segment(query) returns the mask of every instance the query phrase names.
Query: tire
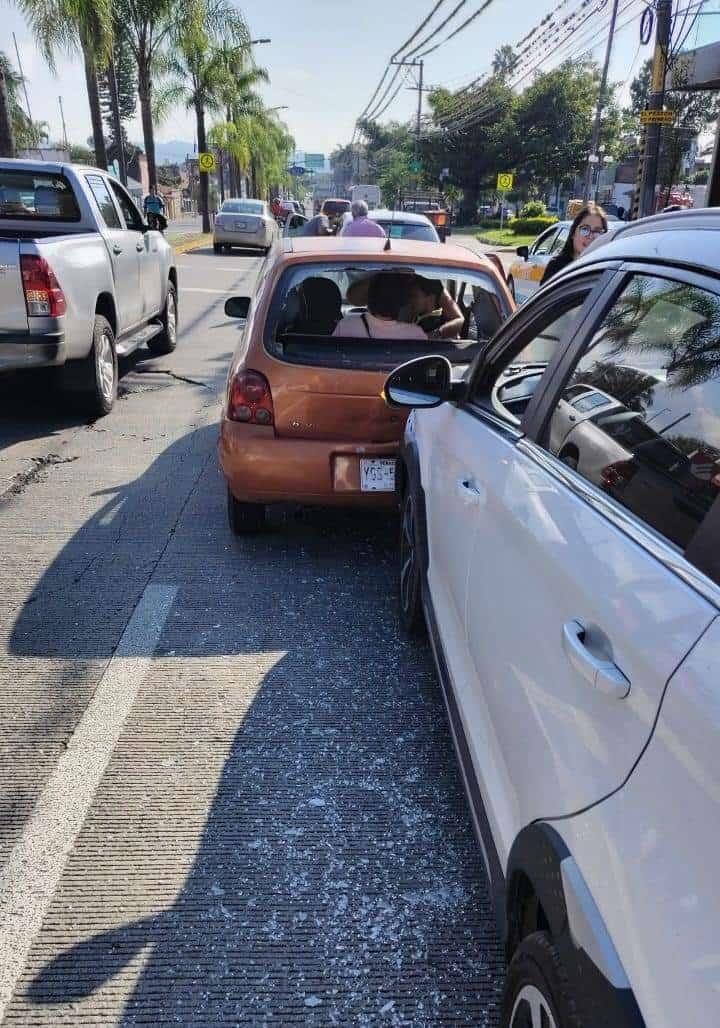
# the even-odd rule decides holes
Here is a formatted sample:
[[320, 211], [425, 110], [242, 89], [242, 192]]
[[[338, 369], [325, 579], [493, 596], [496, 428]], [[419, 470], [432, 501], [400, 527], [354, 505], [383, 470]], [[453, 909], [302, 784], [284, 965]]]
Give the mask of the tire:
[[227, 494], [227, 507], [229, 524], [232, 532], [236, 535], [254, 534], [263, 530], [265, 526], [266, 510], [264, 505], [240, 502], [236, 499], [228, 487]]
[[[568, 979], [557, 950], [547, 932], [535, 932], [523, 939], [513, 957], [508, 970], [503, 998], [501, 1028], [577, 1028], [581, 1028], [575, 1005], [570, 992]], [[531, 1012], [531, 1003], [537, 1015], [534, 1020]]]
[[416, 638], [423, 634], [425, 627], [422, 599], [422, 582], [418, 541], [417, 509], [412, 492], [409, 488], [404, 494], [402, 503], [399, 554], [398, 601], [399, 618], [402, 631], [409, 637]]
[[93, 417], [101, 417], [110, 413], [117, 398], [118, 386], [118, 362], [113, 329], [107, 319], [100, 314], [94, 317], [92, 346], [89, 355], [82, 360], [69, 362], [62, 368], [61, 383], [63, 388], [74, 394], [77, 401], [83, 412]]
[[173, 283], [169, 282], [165, 306], [161, 318], [163, 329], [161, 333], [151, 339], [147, 343], [148, 348], [152, 354], [157, 355], [169, 354], [174, 351], [177, 345], [177, 319], [178, 315], [177, 296], [177, 290]]
[[232, 251], [232, 246], [229, 244], [224, 244], [223, 246], [223, 250], [226, 254], [230, 254]]
[[213, 243], [213, 250], [214, 254], [218, 255], [221, 253], [222, 249], [221, 245], [218, 243]]

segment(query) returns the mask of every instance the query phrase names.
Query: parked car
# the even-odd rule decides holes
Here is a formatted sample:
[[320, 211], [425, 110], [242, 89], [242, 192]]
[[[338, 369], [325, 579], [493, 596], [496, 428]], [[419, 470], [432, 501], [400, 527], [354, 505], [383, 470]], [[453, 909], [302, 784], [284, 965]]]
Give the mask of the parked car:
[[[408, 633], [427, 626], [509, 962], [501, 1026], [715, 1028], [720, 1022], [720, 992], [717, 987], [717, 889], [715, 856], [720, 839], [720, 211], [665, 214], [628, 225], [563, 271], [505, 324], [459, 382], [442, 355], [417, 358], [389, 375], [384, 390], [391, 410], [410, 411], [396, 477], [403, 519], [399, 561], [399, 616]], [[567, 402], [583, 397], [606, 417], [606, 468], [561, 460], [568, 436], [557, 423], [571, 417]]]
[[[442, 348], [458, 374], [511, 311], [512, 302], [503, 279], [492, 262], [465, 249], [400, 240], [386, 253], [384, 239], [335, 237], [315, 238], [286, 239], [268, 258], [255, 297], [235, 297], [226, 304], [227, 315], [248, 318], [231, 364], [219, 440], [220, 463], [227, 481], [230, 524], [235, 532], [254, 531], [264, 524], [267, 505], [284, 502], [328, 506], [392, 507], [394, 502], [395, 466], [405, 418], [385, 406], [380, 393], [387, 372], [408, 358], [423, 353], [431, 344], [406, 311], [406, 324], [374, 322], [367, 307], [369, 289], [379, 276], [407, 292], [412, 279], [441, 283], [452, 292], [466, 320], [458, 339], [431, 343]], [[345, 324], [355, 333], [348, 339]]]
[[512, 262], [508, 270], [508, 285], [517, 303], [522, 304], [538, 289], [546, 268], [552, 256], [561, 250], [568, 236], [571, 221], [558, 222], [542, 232], [530, 246], [519, 246], [516, 250], [517, 259]]
[[246, 249], [255, 249], [267, 252], [280, 235], [279, 227], [266, 201], [251, 199], [227, 199], [223, 203], [215, 219], [213, 238], [213, 250], [217, 254], [222, 251], [229, 252], [235, 247]]
[[379, 224], [391, 239], [404, 239], [429, 242], [441, 242], [440, 237], [436, 228], [426, 215], [405, 211], [395, 211], [384, 209], [377, 209], [370, 212], [368, 217]]
[[177, 343], [177, 273], [172, 249], [158, 231], [151, 231], [125, 188], [106, 172], [91, 167], [0, 158], [0, 371], [57, 366], [60, 386], [77, 397], [91, 415], [108, 414], [118, 394], [118, 359], [146, 344], [153, 353], [170, 353]]

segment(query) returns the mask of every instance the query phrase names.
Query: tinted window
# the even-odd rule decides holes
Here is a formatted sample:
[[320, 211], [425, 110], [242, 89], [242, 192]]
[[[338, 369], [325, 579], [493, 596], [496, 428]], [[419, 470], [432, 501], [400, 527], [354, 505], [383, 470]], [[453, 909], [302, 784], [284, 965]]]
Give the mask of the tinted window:
[[343, 214], [351, 209], [351, 205], [349, 201], [336, 200], [329, 200], [324, 202], [322, 210], [326, 214], [333, 217]]
[[688, 284], [652, 276], [636, 276], [631, 280], [604, 319], [575, 370], [570, 385], [592, 389], [604, 397], [606, 409], [590, 418], [574, 422], [565, 415], [569, 407], [565, 399], [559, 403], [551, 421], [550, 450], [684, 551], [689, 559], [717, 578], [715, 548], [708, 543], [711, 536], [718, 538], [720, 482], [720, 297], [713, 292]]
[[128, 229], [133, 230], [142, 231], [144, 224], [143, 219], [135, 205], [129, 196], [121, 186], [110, 180], [110, 186], [118, 202]]
[[551, 252], [554, 254], [561, 250], [567, 240], [569, 233], [569, 227], [564, 227], [558, 231], [557, 235], [554, 237], [551, 248]]
[[86, 180], [97, 204], [100, 215], [108, 228], [115, 229], [121, 228], [120, 219], [107, 186], [106, 182], [100, 175], [87, 175]]
[[221, 213], [225, 214], [228, 213], [249, 214], [259, 216], [264, 213], [264, 203], [257, 201], [251, 201], [233, 200], [224, 202], [221, 208]]
[[0, 174], [0, 219], [9, 219], [13, 220], [75, 222], [80, 220], [80, 211], [70, 183], [61, 175], [38, 173], [29, 171], [1, 169]]
[[548, 234], [538, 240], [534, 245], [532, 251], [532, 255], [539, 255], [548, 254], [551, 250], [552, 246], [557, 234], [558, 229], [551, 229]]
[[437, 242], [439, 238], [434, 228], [430, 225], [404, 223], [400, 223], [388, 221], [376, 221], [386, 232], [392, 238], [406, 239], [420, 241]]

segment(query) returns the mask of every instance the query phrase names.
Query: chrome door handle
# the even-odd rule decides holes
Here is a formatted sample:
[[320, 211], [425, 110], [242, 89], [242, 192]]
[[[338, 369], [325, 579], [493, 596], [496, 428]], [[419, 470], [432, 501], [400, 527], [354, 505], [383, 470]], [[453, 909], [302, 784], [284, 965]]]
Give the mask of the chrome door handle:
[[116, 244], [113, 244], [112, 248], [113, 252], [115, 255], [119, 255], [123, 252], [122, 247]]
[[612, 662], [595, 657], [585, 645], [585, 627], [580, 621], [572, 620], [563, 625], [563, 648], [568, 659], [575, 669], [592, 685], [604, 694], [617, 698], [625, 698], [630, 691], [631, 683], [619, 668]]
[[144, 245], [142, 242], [138, 242], [137, 244], [136, 242], [136, 249], [139, 253], [144, 251]]
[[470, 477], [464, 477], [457, 480], [457, 488], [461, 495], [467, 502], [474, 503], [484, 503], [486, 494], [484, 487], [480, 486]]

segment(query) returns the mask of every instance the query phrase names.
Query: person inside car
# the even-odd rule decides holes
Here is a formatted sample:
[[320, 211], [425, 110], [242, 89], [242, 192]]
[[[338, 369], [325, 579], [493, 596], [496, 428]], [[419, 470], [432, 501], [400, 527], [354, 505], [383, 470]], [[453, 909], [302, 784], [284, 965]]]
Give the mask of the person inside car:
[[401, 312], [410, 306], [413, 286], [413, 276], [396, 273], [377, 272], [368, 283], [367, 312], [349, 314], [338, 324], [333, 333], [333, 337], [392, 339], [427, 339], [427, 335], [419, 325], [401, 320]]
[[426, 334], [435, 338], [458, 338], [462, 333], [465, 323], [465, 318], [460, 308], [439, 280], [431, 280], [418, 276], [413, 279], [411, 295], [411, 311], [413, 319], [423, 330]]
[[558, 254], [551, 259], [548, 263], [541, 281], [541, 286], [584, 253], [588, 246], [607, 231], [608, 222], [604, 210], [598, 205], [593, 202], [589, 202], [580, 209], [572, 223], [566, 242]]

